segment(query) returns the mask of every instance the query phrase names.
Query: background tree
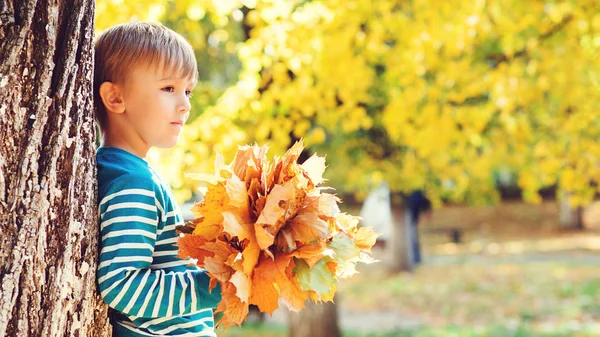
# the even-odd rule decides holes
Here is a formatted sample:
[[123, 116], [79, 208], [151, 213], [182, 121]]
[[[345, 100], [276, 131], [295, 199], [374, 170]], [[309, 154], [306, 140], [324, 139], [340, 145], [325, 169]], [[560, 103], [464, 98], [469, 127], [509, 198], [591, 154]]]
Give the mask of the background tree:
[[[247, 18], [253, 28], [247, 41], [238, 44], [238, 55], [243, 66], [238, 79], [199, 119], [190, 125], [179, 150], [181, 160], [169, 169], [171, 178], [184, 183], [183, 172], [208, 170], [214, 151], [229, 153], [241, 142], [269, 143], [279, 154], [288, 146], [291, 138], [305, 137], [310, 150], [328, 154], [330, 184], [342, 192], [354, 192], [361, 198], [371, 185], [385, 179], [396, 194], [422, 189], [435, 205], [450, 201], [480, 204], [498, 202], [499, 176], [507, 177], [522, 190], [524, 200], [540, 203], [539, 189], [553, 185], [569, 195], [569, 202], [576, 206], [592, 199], [598, 187], [600, 148], [596, 141], [600, 132], [594, 113], [598, 108], [598, 4], [593, 1], [555, 1], [537, 3], [508, 0], [489, 2], [462, 1], [445, 4], [417, 1], [408, 2], [355, 0], [347, 2], [313, 1], [257, 2]], [[394, 208], [399, 209], [400, 198], [396, 195]]]
[[95, 135], [92, 110], [93, 34], [94, 1], [59, 1], [49, 3], [41, 1], [4, 1], [0, 6], [0, 158], [0, 336], [107, 336], [109, 332], [106, 308], [96, 291], [97, 240], [98, 236], [95, 178]]

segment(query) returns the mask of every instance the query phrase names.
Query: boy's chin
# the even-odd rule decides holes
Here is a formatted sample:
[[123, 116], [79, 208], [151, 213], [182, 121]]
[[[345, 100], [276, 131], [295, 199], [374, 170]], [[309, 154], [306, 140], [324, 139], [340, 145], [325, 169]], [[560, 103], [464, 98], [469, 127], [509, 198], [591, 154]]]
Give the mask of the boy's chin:
[[161, 142], [160, 144], [156, 144], [155, 147], [162, 148], [162, 149], [166, 149], [174, 147], [177, 143], [178, 139], [176, 138], [174, 139], [169, 141]]

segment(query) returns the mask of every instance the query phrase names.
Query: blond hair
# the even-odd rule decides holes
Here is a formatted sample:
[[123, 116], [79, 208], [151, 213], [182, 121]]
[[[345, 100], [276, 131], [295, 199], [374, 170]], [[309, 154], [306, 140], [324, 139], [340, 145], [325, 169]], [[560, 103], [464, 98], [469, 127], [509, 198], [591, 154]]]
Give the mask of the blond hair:
[[137, 66], [160, 67], [166, 72], [176, 74], [184, 78], [192, 78], [195, 83], [198, 76], [197, 64], [192, 46], [180, 35], [168, 28], [158, 23], [132, 22], [111, 27], [98, 36], [95, 43], [94, 97], [96, 118], [102, 130], [105, 130], [107, 121], [106, 110], [99, 94], [100, 85], [105, 82], [124, 83], [127, 79], [132, 69]]

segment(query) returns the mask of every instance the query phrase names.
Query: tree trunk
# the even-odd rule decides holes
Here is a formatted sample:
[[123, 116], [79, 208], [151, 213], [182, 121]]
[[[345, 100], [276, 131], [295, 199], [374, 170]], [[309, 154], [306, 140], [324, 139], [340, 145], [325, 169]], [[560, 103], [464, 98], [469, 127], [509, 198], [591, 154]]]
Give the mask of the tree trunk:
[[106, 336], [110, 335], [105, 306], [97, 294], [95, 281], [98, 237], [95, 172], [95, 135], [92, 107], [93, 49], [93, 24], [94, 4], [92, 0], [67, 1], [10, 0], [0, 2], [0, 231], [0, 337], [7, 336]]
[[560, 222], [563, 229], [574, 230], [583, 230], [583, 207], [573, 207], [568, 203], [569, 193], [563, 193], [560, 199]]
[[[289, 313], [289, 337], [341, 337], [341, 332], [338, 323], [338, 319], [336, 307], [337, 305], [331, 302], [315, 304], [314, 302], [308, 300], [306, 307], [298, 313], [292, 312]], [[335, 298], [336, 304], [339, 299], [340, 298], [336, 294]]]
[[405, 212], [403, 206], [392, 202], [392, 212], [393, 228], [390, 239], [388, 258], [389, 259], [388, 266], [390, 272], [395, 273], [403, 271], [412, 271], [414, 268], [413, 245], [412, 240], [413, 231], [414, 226], [411, 226], [409, 212]]

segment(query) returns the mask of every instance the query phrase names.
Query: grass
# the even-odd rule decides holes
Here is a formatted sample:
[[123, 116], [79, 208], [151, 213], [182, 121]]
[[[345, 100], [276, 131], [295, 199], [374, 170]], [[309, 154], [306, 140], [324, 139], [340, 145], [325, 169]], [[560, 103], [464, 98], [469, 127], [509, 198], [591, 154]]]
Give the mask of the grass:
[[[343, 337], [587, 337], [598, 336], [598, 330], [576, 331], [569, 327], [564, 327], [557, 330], [542, 332], [537, 329], [523, 325], [512, 327], [508, 327], [495, 325], [488, 327], [470, 327], [448, 326], [440, 328], [425, 327], [414, 330], [402, 331], [394, 331], [379, 333], [363, 333], [352, 331], [343, 331]], [[283, 337], [287, 336], [287, 328], [283, 326], [259, 325], [246, 326], [239, 328], [238, 327], [230, 328], [224, 331], [218, 331], [218, 336], [223, 337]]]
[[[385, 331], [374, 333], [345, 330], [344, 337], [467, 337], [474, 336], [505, 337], [583, 337], [600, 335], [600, 267], [583, 265], [573, 266], [563, 263], [534, 263], [517, 265], [505, 264], [488, 264], [441, 266], [424, 266], [412, 273], [404, 273], [390, 276], [376, 270], [364, 271], [352, 279], [341, 283], [339, 304], [348, 312], [395, 312], [399, 317], [408, 316], [417, 317], [424, 323], [417, 329], [402, 331]], [[240, 328], [231, 328], [219, 333], [220, 337], [262, 336], [269, 337], [287, 337], [287, 328], [282, 325], [250, 325]]]
[[342, 283], [340, 288], [345, 309], [352, 311], [392, 311], [402, 315], [420, 316], [425, 325], [434, 327], [453, 326], [489, 326], [499, 322], [505, 325], [534, 325], [552, 322], [558, 324], [574, 321], [581, 322], [600, 320], [598, 304], [600, 304], [600, 267], [580, 265], [572, 266], [565, 263], [533, 263], [529, 264], [482, 264], [439, 266], [423, 266], [412, 274], [406, 273], [390, 276], [374, 271], [369, 272]]

